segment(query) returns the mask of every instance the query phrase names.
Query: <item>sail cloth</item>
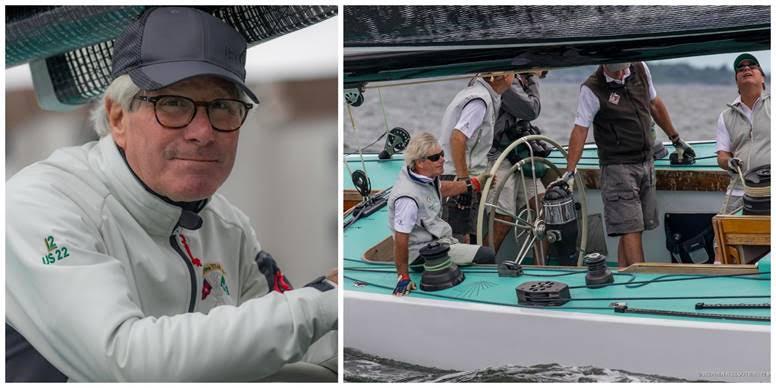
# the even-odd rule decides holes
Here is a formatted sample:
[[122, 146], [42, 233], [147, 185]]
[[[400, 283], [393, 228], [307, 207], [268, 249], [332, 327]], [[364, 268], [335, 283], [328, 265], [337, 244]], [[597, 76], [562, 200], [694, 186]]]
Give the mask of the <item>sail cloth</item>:
[[510, 69], [551, 68], [642, 60], [651, 60], [742, 51], [768, 50], [770, 46], [770, 7], [766, 6], [442, 6], [350, 6], [344, 8], [345, 84], [355, 85], [373, 81], [434, 77]]
[[[6, 8], [6, 68], [29, 62], [37, 95], [42, 106], [57, 109], [69, 106], [75, 107], [101, 95], [110, 82], [112, 49], [114, 40], [130, 22], [137, 18], [148, 6], [48, 6], [44, 7], [12, 6]], [[322, 21], [337, 14], [337, 6], [208, 6], [199, 8], [223, 20], [241, 33], [250, 47]]]

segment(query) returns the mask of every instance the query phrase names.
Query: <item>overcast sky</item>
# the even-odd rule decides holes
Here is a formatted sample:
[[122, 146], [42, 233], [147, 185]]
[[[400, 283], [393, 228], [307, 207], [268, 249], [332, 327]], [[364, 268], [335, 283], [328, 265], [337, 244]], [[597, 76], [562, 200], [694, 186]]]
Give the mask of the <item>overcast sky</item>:
[[[732, 69], [732, 61], [741, 53], [735, 53], [731, 54], [722, 54], [705, 56], [673, 59], [661, 61], [654, 61], [660, 63], [687, 63], [700, 68], [712, 66], [716, 68], [721, 65], [728, 66]], [[755, 56], [766, 73], [770, 73], [771, 65], [770, 67], [771, 60], [770, 62], [771, 50], [766, 51], [760, 51], [751, 52], [749, 53]]]

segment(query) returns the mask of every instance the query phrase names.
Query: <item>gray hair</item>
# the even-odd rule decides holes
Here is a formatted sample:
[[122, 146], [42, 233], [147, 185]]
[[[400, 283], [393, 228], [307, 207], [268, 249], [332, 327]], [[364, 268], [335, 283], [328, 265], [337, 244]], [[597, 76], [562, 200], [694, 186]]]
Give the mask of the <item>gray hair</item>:
[[429, 151], [434, 147], [439, 144], [435, 136], [427, 132], [423, 132], [412, 136], [412, 137], [404, 153], [405, 164], [409, 166], [411, 169], [415, 169], [415, 162], [423, 159], [427, 156]]
[[[108, 118], [108, 113], [105, 106], [106, 101], [109, 99], [120, 104], [125, 111], [131, 111], [134, 97], [142, 91], [140, 87], [136, 85], [127, 73], [116, 78], [109, 86], [104, 93], [103, 96], [92, 110], [90, 116], [94, 129], [100, 137], [103, 137], [111, 132], [110, 124]], [[228, 92], [242, 101], [248, 102], [247, 94], [233, 82], [228, 81], [224, 84]]]
[[100, 137], [103, 137], [111, 132], [110, 124], [108, 118], [108, 113], [105, 106], [106, 101], [109, 99], [120, 104], [125, 111], [130, 111], [132, 103], [134, 98], [141, 90], [131, 79], [128, 74], [124, 74], [113, 80], [105, 92], [103, 96], [92, 110], [90, 116], [94, 129]]

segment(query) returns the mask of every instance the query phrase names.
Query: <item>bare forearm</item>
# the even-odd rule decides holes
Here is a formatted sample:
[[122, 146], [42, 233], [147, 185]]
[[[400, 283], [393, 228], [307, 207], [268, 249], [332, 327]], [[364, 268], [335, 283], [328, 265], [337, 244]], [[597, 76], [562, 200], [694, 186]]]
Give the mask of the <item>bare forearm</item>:
[[467, 189], [465, 181], [461, 180], [462, 181], [441, 181], [440, 185], [441, 193], [442, 197], [456, 196], [460, 194], [465, 193]]
[[674, 137], [679, 134], [674, 127], [671, 120], [668, 110], [666, 106], [660, 97], [656, 97], [655, 99], [650, 102], [650, 112], [653, 118], [657, 124], [670, 139]]
[[408, 274], [409, 270], [409, 260], [408, 256], [409, 252], [408, 249], [409, 234], [400, 232], [394, 232], [394, 257], [396, 268], [397, 274]]
[[575, 125], [570, 135], [568, 151], [568, 160], [567, 171], [574, 171], [579, 160], [580, 160], [588, 132], [588, 128], [579, 125]]
[[719, 151], [717, 154], [717, 162], [719, 167], [724, 170], [728, 170], [728, 166], [729, 160], [733, 157], [732, 153], [723, 151]]
[[461, 131], [454, 129], [451, 135], [451, 139], [450, 140], [452, 156], [455, 169], [456, 176], [462, 177], [466, 177], [469, 175], [466, 160], [466, 136]]

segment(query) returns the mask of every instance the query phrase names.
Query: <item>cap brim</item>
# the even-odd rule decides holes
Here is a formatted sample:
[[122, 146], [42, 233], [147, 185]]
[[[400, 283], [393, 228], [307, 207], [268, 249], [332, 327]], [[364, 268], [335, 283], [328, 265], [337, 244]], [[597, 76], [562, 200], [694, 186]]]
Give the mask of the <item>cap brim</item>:
[[168, 62], [149, 65], [129, 71], [129, 74], [135, 84], [144, 89], [149, 90], [154, 90], [166, 87], [180, 81], [197, 76], [216, 76], [230, 81], [239, 86], [254, 103], [259, 103], [258, 99], [242, 80], [233, 73], [220, 67], [207, 63], [196, 61], [181, 61], [179, 62]]
[[734, 70], [737, 70], [736, 69], [742, 61], [747, 60], [759, 66], [759, 62], [758, 61], [753, 55], [746, 53], [739, 55], [734, 61]]
[[606, 64], [605, 67], [610, 71], [620, 71], [625, 69], [629, 67], [631, 63], [614, 63], [610, 64]]

